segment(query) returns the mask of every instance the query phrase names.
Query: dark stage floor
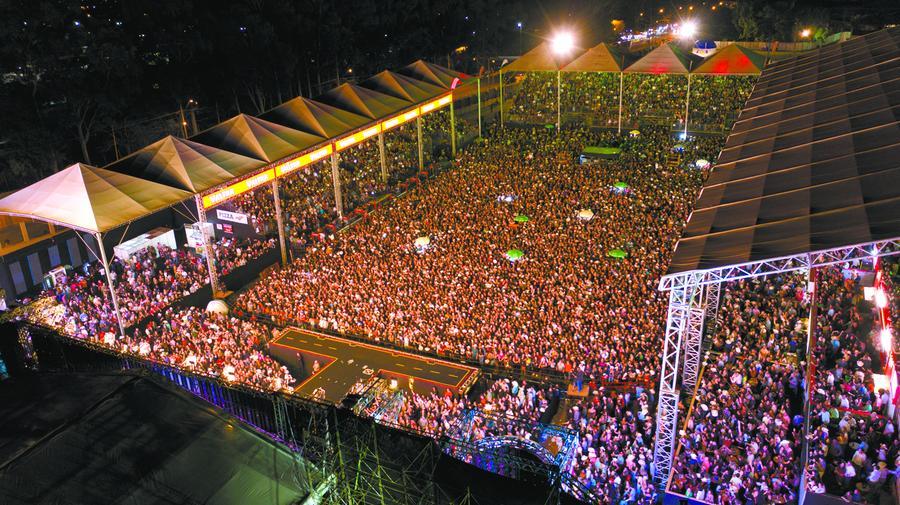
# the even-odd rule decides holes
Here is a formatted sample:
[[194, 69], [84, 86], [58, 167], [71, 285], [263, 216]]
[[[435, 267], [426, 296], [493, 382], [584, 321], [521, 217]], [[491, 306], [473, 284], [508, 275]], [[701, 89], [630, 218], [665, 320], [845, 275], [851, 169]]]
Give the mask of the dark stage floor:
[[[400, 387], [409, 389], [411, 377], [414, 390], [419, 393], [427, 393], [433, 389], [458, 391], [467, 388], [477, 372], [475, 368], [380, 347], [295, 328], [287, 328], [270, 345], [270, 353], [301, 376], [305, 378], [295, 390], [301, 396], [310, 396], [318, 388], [324, 389], [326, 401], [339, 402], [356, 382], [368, 380], [373, 374], [389, 379], [396, 378]], [[312, 375], [314, 360], [321, 364], [318, 373]]]

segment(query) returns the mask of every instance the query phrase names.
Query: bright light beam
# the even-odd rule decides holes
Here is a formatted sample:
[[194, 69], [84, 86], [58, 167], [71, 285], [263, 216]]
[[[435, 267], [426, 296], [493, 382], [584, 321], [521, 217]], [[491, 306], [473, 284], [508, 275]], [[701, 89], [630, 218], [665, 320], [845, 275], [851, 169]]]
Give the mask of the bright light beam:
[[553, 38], [551, 42], [551, 50], [558, 55], [566, 55], [574, 49], [575, 42], [573, 34], [569, 32], [558, 32]]
[[684, 39], [692, 39], [696, 34], [698, 30], [698, 26], [696, 21], [690, 20], [682, 22], [677, 31], [678, 37]]

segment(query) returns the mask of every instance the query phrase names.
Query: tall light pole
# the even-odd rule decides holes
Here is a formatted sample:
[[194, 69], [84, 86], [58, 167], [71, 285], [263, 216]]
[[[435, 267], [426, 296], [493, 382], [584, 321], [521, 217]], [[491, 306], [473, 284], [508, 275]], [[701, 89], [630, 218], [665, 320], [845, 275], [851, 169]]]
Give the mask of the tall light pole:
[[[575, 43], [574, 37], [572, 33], [567, 31], [561, 31], [556, 34], [551, 41], [551, 48], [554, 53], [559, 56], [566, 56], [573, 50]], [[557, 73], [557, 117], [556, 130], [558, 135], [561, 128], [561, 70], [558, 66]]]
[[516, 25], [517, 28], [519, 33], [519, 54], [521, 57], [522, 51], [523, 53], [522, 36], [523, 24], [520, 20]]

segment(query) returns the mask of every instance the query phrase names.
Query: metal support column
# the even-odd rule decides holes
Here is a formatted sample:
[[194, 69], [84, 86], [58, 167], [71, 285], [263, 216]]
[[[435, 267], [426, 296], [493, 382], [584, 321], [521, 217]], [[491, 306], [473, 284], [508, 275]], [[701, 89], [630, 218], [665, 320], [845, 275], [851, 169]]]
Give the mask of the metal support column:
[[666, 486], [671, 468], [675, 447], [677, 428], [679, 391], [678, 386], [679, 358], [681, 353], [682, 341], [688, 323], [691, 306], [691, 300], [700, 289], [696, 277], [670, 291], [670, 297], [667, 321], [665, 330], [660, 379], [656, 434], [652, 468], [655, 485], [661, 490]]
[[102, 234], [98, 232], [95, 236], [100, 254], [100, 258], [102, 263], [110, 292], [110, 296], [112, 301], [121, 337], [125, 335], [124, 321], [123, 322], [117, 296], [112, 278], [109, 264], [102, 239]]
[[339, 221], [343, 219], [343, 204], [340, 178], [338, 162], [339, 158], [337, 152], [333, 152], [331, 156], [332, 173], [335, 207]]
[[279, 186], [279, 179], [274, 179], [271, 184], [277, 224], [282, 265], [287, 265], [287, 253], [286, 242], [280, 195]]
[[451, 153], [453, 158], [455, 159], [457, 154], [457, 144], [456, 131], [455, 114], [453, 98], [451, 93], [450, 110], [450, 115], [451, 137]]
[[381, 168], [381, 178], [383, 183], [387, 184], [388, 180], [388, 173], [386, 161], [384, 140], [384, 136], [383, 132], [379, 132], [377, 140], [378, 144], [380, 164]]
[[480, 76], [477, 80], [477, 102], [478, 124], [478, 137], [482, 139], [482, 106], [481, 93]]
[[212, 293], [215, 298], [220, 291], [220, 287], [215, 264], [215, 259], [213, 245], [208, 234], [206, 232], [207, 228], [206, 211], [203, 206], [202, 198], [198, 193], [195, 198], [203, 243], [203, 247], [205, 252]]
[[557, 113], [556, 132], [558, 136], [561, 128], [561, 71], [557, 70]]
[[622, 128], [622, 111], [623, 103], [624, 81], [624, 73], [620, 71], [620, 86], [619, 93], [618, 116], [618, 133], [621, 134]]
[[700, 358], [704, 328], [704, 323], [707, 307], [705, 297], [705, 290], [703, 286], [698, 286], [692, 293], [689, 303], [688, 321], [685, 328], [683, 369], [682, 388], [687, 391], [692, 391], [697, 383], [700, 366]]
[[689, 112], [690, 99], [691, 83], [691, 75], [689, 72], [687, 75], [688, 82], [687, 83], [687, 89], [685, 110], [685, 114], [684, 135], [686, 137], [688, 132]]
[[724, 287], [722, 282], [715, 282], [706, 286], [706, 303], [705, 324], [708, 330], [706, 335], [714, 335], [717, 330], [717, 318], [719, 307], [721, 294]]
[[422, 117], [418, 116], [416, 119], [417, 129], [417, 137], [418, 159], [418, 167], [419, 171], [424, 170], [424, 155], [422, 135]]
[[503, 83], [502, 68], [499, 72], [499, 94], [500, 116], [500, 127], [502, 128], [504, 125], [504, 120], [503, 97]]

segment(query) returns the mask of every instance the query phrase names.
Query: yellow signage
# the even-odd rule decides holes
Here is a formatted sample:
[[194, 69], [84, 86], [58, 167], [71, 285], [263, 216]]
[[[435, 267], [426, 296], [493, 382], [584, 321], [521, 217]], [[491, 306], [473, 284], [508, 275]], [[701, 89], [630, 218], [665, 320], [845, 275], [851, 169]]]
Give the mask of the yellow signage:
[[280, 177], [317, 161], [333, 153], [332, 143], [325, 146], [319, 149], [301, 156], [275, 167], [276, 176]]
[[259, 174], [238, 182], [211, 194], [203, 197], [203, 204], [204, 208], [210, 208], [231, 198], [246, 192], [254, 188], [271, 181], [275, 178], [275, 169], [269, 169]]
[[411, 120], [419, 116], [419, 109], [414, 109], [407, 112], [399, 115], [387, 120], [382, 123], [382, 131], [386, 131]]
[[449, 104], [452, 99], [452, 95], [446, 95], [446, 96], [423, 105], [420, 108], [420, 113], [424, 115], [425, 114], [431, 112]]
[[336, 143], [336, 150], [340, 151], [359, 143], [381, 132], [379, 124], [362, 131], [361, 131], [339, 140]]

